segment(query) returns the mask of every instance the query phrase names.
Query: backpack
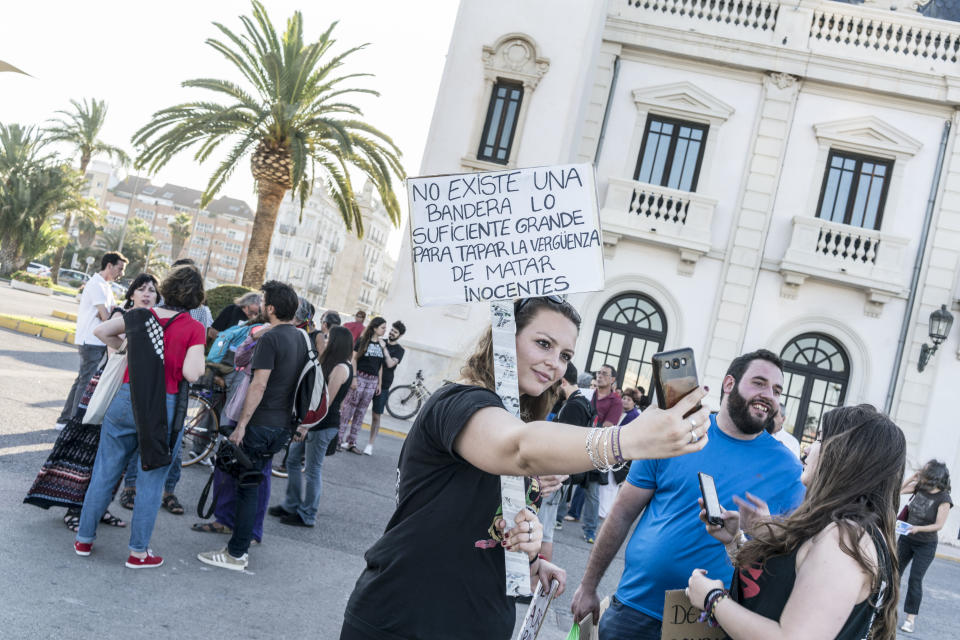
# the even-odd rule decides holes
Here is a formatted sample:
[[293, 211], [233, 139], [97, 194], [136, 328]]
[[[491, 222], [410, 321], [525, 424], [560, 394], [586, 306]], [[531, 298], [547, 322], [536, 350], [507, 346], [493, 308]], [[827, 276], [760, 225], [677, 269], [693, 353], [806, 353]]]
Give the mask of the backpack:
[[326, 383], [315, 346], [305, 331], [297, 329], [303, 335], [307, 348], [307, 358], [302, 368], [297, 384], [294, 398], [293, 417], [293, 427], [304, 426], [311, 427], [322, 421], [327, 413], [329, 402]]
[[239, 347], [249, 335], [252, 328], [259, 325], [252, 323], [246, 323], [229, 328], [219, 333], [217, 337], [214, 341], [206, 357], [207, 362], [213, 364], [222, 363], [233, 366], [233, 360], [237, 347]]

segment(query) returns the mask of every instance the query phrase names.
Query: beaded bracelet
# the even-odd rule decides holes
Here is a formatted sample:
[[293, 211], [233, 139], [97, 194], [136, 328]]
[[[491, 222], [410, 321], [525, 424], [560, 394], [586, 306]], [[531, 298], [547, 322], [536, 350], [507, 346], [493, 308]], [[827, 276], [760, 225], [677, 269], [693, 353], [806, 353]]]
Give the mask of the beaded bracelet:
[[719, 624], [715, 617], [716, 608], [719, 602], [724, 599], [730, 597], [730, 593], [725, 589], [717, 588], [710, 591], [704, 601], [704, 607], [702, 612], [698, 619], [699, 622], [706, 622], [711, 627], [718, 627]]
[[595, 436], [600, 430], [599, 428], [593, 428], [587, 433], [585, 443], [585, 449], [593, 465], [597, 470], [601, 466], [594, 449], [592, 447], [592, 441], [594, 440]]
[[605, 473], [609, 470], [611, 466], [609, 462], [609, 458], [607, 452], [607, 446], [611, 439], [611, 428], [604, 428], [601, 433], [600, 446], [600, 457], [603, 463], [603, 469], [600, 470]]
[[620, 425], [615, 428], [615, 436], [612, 442], [612, 451], [616, 464], [625, 464], [625, 459], [623, 458], [620, 440], [620, 435], [622, 428]]

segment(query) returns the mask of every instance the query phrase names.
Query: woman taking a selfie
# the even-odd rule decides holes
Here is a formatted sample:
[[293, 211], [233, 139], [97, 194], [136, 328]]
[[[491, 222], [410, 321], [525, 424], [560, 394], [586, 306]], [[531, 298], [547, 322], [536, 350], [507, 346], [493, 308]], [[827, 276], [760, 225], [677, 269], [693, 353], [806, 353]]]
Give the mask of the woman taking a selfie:
[[913, 632], [922, 597], [922, 583], [924, 575], [935, 557], [938, 541], [937, 533], [945, 524], [953, 505], [950, 493], [951, 488], [949, 472], [945, 464], [936, 460], [929, 460], [923, 468], [906, 481], [901, 489], [901, 494], [913, 494], [907, 509], [906, 522], [911, 525], [907, 532], [898, 538], [897, 555], [901, 577], [912, 562], [904, 606], [906, 618], [901, 629], [906, 632]]
[[543, 528], [532, 511], [523, 509], [508, 526], [500, 516], [500, 475], [532, 476], [607, 469], [627, 459], [664, 458], [697, 451], [706, 444], [707, 406], [686, 419], [682, 417], [706, 394], [699, 388], [669, 411], [650, 410], [628, 426], [591, 429], [542, 421], [555, 401], [555, 388], [573, 355], [580, 322], [577, 312], [566, 301], [553, 296], [516, 301], [516, 365], [522, 420], [507, 411], [494, 389], [494, 360], [491, 330], [487, 329], [461, 371], [461, 380], [435, 391], [420, 412], [403, 445], [398, 464], [397, 506], [382, 537], [365, 554], [366, 568], [358, 580], [347, 606], [340, 639], [452, 637], [483, 640], [509, 637], [514, 626], [515, 604], [505, 593], [504, 549], [524, 552], [529, 560], [532, 583], [566, 579], [563, 571], [538, 558]]
[[905, 460], [906, 445], [903, 433], [889, 418], [868, 405], [837, 408], [823, 415], [821, 434], [809, 447], [801, 480], [807, 488], [806, 497], [796, 511], [786, 518], [759, 522], [748, 533], [753, 537], [745, 542], [737, 511], [723, 511], [724, 525], [706, 525], [709, 533], [725, 544], [736, 569], [729, 593], [723, 587], [723, 582], [708, 578], [702, 570], [694, 570], [686, 593], [694, 605], [703, 609], [705, 619], [719, 624], [732, 640], [827, 639], [859, 640], [868, 637], [880, 640], [895, 639], [898, 581], [893, 551], [896, 509]]

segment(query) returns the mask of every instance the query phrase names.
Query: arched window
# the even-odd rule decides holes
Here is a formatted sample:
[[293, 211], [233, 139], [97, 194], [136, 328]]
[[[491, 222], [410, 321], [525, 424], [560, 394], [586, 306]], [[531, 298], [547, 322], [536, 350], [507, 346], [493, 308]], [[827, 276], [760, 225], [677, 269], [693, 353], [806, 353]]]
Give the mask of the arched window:
[[843, 404], [849, 377], [849, 358], [840, 344], [828, 336], [816, 333], [807, 333], [796, 337], [783, 348], [781, 355], [784, 365], [784, 390], [781, 402], [786, 406], [784, 428], [805, 444], [815, 441], [823, 413]]
[[597, 320], [588, 360], [588, 370], [593, 373], [606, 363], [617, 369], [617, 386], [621, 388], [643, 387], [646, 393], [651, 393], [650, 380], [652, 374], [651, 355], [662, 350], [667, 331], [667, 325], [662, 310], [651, 298], [638, 293], [627, 293], [614, 298], [606, 304]]

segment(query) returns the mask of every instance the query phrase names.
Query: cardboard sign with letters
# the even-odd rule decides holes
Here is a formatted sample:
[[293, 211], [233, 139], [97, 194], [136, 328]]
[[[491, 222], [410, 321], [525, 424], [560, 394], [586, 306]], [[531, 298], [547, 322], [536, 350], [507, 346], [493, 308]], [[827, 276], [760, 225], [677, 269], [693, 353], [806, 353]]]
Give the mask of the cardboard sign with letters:
[[683, 589], [665, 591], [665, 598], [661, 640], [723, 640], [728, 636], [720, 627], [711, 627], [706, 623], [697, 622], [702, 610], [693, 605]]

